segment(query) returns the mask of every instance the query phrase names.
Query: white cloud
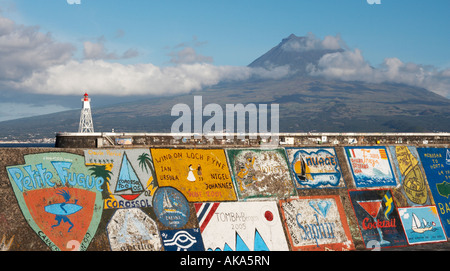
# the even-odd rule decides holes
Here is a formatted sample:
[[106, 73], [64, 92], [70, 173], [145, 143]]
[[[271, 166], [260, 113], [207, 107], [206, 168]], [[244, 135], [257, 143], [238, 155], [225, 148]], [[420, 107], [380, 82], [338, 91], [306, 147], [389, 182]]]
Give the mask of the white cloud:
[[294, 51], [301, 52], [313, 50], [336, 50], [340, 49], [345, 45], [340, 36], [339, 35], [333, 36], [327, 36], [322, 40], [318, 38], [312, 33], [308, 33], [306, 37], [298, 37], [294, 39], [291, 39], [284, 44], [283, 44], [282, 48], [287, 51]]
[[105, 46], [105, 41], [104, 37], [100, 37], [97, 42], [85, 41], [83, 44], [83, 53], [85, 59], [100, 59], [111, 60], [126, 59], [135, 57], [140, 54], [134, 49], [129, 49], [121, 55], [117, 55], [116, 53], [112, 52], [108, 52]]
[[159, 67], [150, 63], [124, 64], [112, 61], [135, 56], [137, 52], [129, 50], [120, 55], [106, 50], [104, 37], [100, 37], [96, 42], [87, 41], [83, 43], [83, 59], [78, 60], [73, 57], [75, 47], [70, 44], [57, 42], [48, 34], [41, 33], [38, 28], [18, 26], [11, 20], [0, 17], [0, 86], [20, 91], [41, 94], [68, 95], [77, 95], [81, 92], [86, 91], [93, 94], [101, 94], [114, 96], [137, 95], [167, 95], [185, 93], [228, 80], [243, 80], [253, 76], [267, 78], [279, 78], [289, 73], [287, 67], [277, 67], [270, 71], [262, 69], [252, 69], [247, 67], [225, 66], [216, 66], [211, 64], [213, 58], [198, 54], [194, 48], [207, 44], [198, 40], [195, 36], [191, 42], [176, 45], [175, 49], [180, 51], [173, 52], [171, 62], [176, 66]]
[[49, 33], [45, 34], [40, 32], [38, 27], [28, 27], [16, 24], [11, 20], [0, 16], [0, 81], [4, 83], [11, 81], [19, 81], [28, 76], [34, 72], [44, 70], [54, 65], [58, 65], [66, 62], [71, 58], [75, 49], [73, 45], [66, 43], [62, 43], [55, 41]]
[[406, 84], [412, 86], [424, 88], [446, 97], [450, 97], [450, 69], [440, 70], [432, 66], [428, 66], [411, 63], [405, 63], [397, 58], [386, 58], [380, 66], [376, 68], [372, 67], [364, 58], [360, 50], [356, 49], [353, 51], [347, 51], [327, 54], [322, 57], [317, 65], [310, 64], [308, 67], [309, 74], [315, 76], [323, 76], [327, 78], [349, 81], [361, 81], [373, 83], [381, 83], [385, 82]]
[[173, 50], [166, 55], [171, 56], [170, 63], [175, 64], [184, 64], [205, 63], [213, 63], [213, 58], [209, 56], [205, 56], [198, 53], [195, 48], [200, 47], [208, 43], [205, 41], [198, 41], [198, 38], [195, 36], [193, 36], [192, 41], [184, 42], [178, 44], [171, 49]]
[[187, 47], [177, 52], [173, 52], [168, 55], [172, 56], [172, 57], [170, 61], [171, 63], [180, 64], [185, 64], [204, 63], [211, 63], [213, 62], [213, 58], [208, 56], [204, 56], [197, 53], [194, 48], [190, 47]]
[[327, 78], [339, 79], [346, 81], [360, 80], [365, 81], [373, 81], [374, 70], [364, 59], [362, 55], [360, 50], [356, 49], [353, 51], [347, 51], [328, 54], [324, 55], [319, 61], [317, 66], [310, 64], [307, 68], [311, 75], [316, 76], [323, 76]]
[[95, 43], [88, 41], [87, 41], [83, 43], [84, 49], [84, 56], [86, 59], [90, 59], [103, 58], [103, 56], [105, 53], [105, 49], [103, 43]]
[[341, 49], [343, 42], [340, 36], [338, 35], [334, 37], [332, 36], [325, 36], [323, 42], [322, 40], [321, 45], [323, 49], [327, 49], [334, 50]]
[[72, 60], [65, 64], [52, 66], [44, 72], [34, 73], [31, 77], [16, 85], [17, 88], [27, 88], [34, 89], [35, 92], [49, 94], [56, 93], [64, 95], [74, 94], [78, 94], [82, 91], [86, 90], [90, 93], [111, 95], [115, 96], [152, 94], [155, 95], [164, 95], [186, 93], [194, 90], [198, 90], [205, 86], [213, 85], [224, 80], [238, 80], [248, 78], [251, 74], [251, 69], [244, 67], [222, 66], [216, 66], [204, 63], [186, 64], [170, 67], [159, 67], [152, 64], [140, 64], [126, 65], [118, 63], [112, 63], [101, 60], [85, 60], [80, 62]]
[[17, 88], [33, 89], [35, 93], [45, 94], [76, 95], [85, 90], [93, 94], [101, 94], [115, 96], [138, 95], [170, 95], [188, 93], [193, 90], [199, 90], [204, 87], [211, 86], [223, 81], [242, 80], [252, 77], [278, 79], [289, 74], [289, 67], [278, 67], [271, 70], [256, 68], [229, 66], [217, 66], [206, 63], [182, 64], [176, 66], [160, 67], [150, 64], [132, 64], [126, 65], [118, 63], [113, 63], [102, 60], [90, 60], [78, 61], [72, 60], [67, 63], [53, 66], [42, 72], [36, 72], [30, 77], [14, 86]]
[[440, 70], [432, 66], [428, 66], [411, 63], [404, 63], [400, 60], [396, 58], [386, 58], [380, 70], [383, 79], [390, 82], [403, 83], [414, 86], [421, 87], [428, 89], [443, 96], [450, 98], [450, 69]]
[[292, 75], [292, 70], [291, 70], [289, 65], [283, 65], [285, 66], [272, 67], [268, 69], [264, 68], [251, 68], [251, 76], [264, 79], [280, 79], [290, 75]]
[[348, 51], [332, 53], [324, 55], [316, 66], [312, 64], [308, 65], [308, 70], [311, 75], [318, 76], [324, 76], [330, 78], [345, 80], [358, 80], [363, 77], [367, 78], [372, 74], [373, 70], [370, 66], [364, 59], [362, 55], [360, 50], [356, 49], [353, 51]]
[[406, 209], [399, 209], [399, 215], [404, 219], [409, 219], [409, 214]]

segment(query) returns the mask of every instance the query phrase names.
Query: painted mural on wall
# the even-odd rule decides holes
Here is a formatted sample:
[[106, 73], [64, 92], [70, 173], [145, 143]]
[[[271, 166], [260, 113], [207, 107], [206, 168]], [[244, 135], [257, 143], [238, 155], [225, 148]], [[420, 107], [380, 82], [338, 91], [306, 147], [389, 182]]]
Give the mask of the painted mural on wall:
[[103, 194], [104, 200], [104, 209], [129, 208], [135, 208], [151, 206], [152, 196], [157, 186], [152, 159], [149, 149], [128, 149], [124, 150], [118, 149], [97, 149], [93, 150], [84, 150], [86, 166], [90, 166], [93, 175], [100, 176], [106, 180], [105, 187]]
[[160, 222], [164, 225], [171, 228], [181, 228], [185, 226], [189, 219], [190, 215], [190, 211], [188, 202], [184, 195], [176, 189], [172, 187], [159, 187], [155, 193], [153, 201], [153, 208]]
[[188, 201], [192, 202], [215, 201], [227, 201], [236, 200], [236, 197], [224, 150], [220, 149], [151, 149], [154, 164], [159, 186], [170, 186], [175, 188], [179, 191], [184, 194]]
[[128, 208], [124, 209], [118, 209], [114, 214], [107, 227], [108, 236], [112, 252], [113, 251], [160, 251], [162, 248], [162, 244], [159, 231], [156, 222], [142, 210], [138, 208]]
[[293, 250], [351, 250], [355, 249], [352, 239], [350, 231], [342, 204], [339, 196], [312, 196], [304, 197], [292, 198], [280, 201], [281, 211], [288, 233], [289, 240]]
[[394, 169], [396, 170], [402, 189], [402, 193], [407, 200], [408, 206], [427, 205], [432, 205], [431, 196], [429, 196], [426, 179], [422, 171], [422, 167], [420, 161], [416, 148], [411, 146], [390, 146], [389, 148], [393, 159]]
[[349, 190], [349, 195], [357, 220], [358, 224], [365, 246], [372, 249], [377, 247], [382, 248], [391, 247], [406, 246], [407, 244], [406, 238], [398, 212], [395, 205], [391, 190], [387, 189], [377, 189], [375, 190]]
[[239, 199], [244, 199], [268, 197], [279, 198], [286, 198], [295, 195], [295, 189], [291, 178], [286, 155], [283, 149], [227, 149], [227, 154], [230, 164], [236, 189]]
[[7, 167], [8, 176], [22, 212], [29, 225], [52, 250], [86, 250], [95, 234], [102, 215], [103, 206], [102, 195], [104, 181], [103, 177], [92, 174], [91, 168], [86, 167], [83, 156], [61, 152], [45, 153], [24, 155], [25, 164]]
[[428, 243], [440, 242], [447, 241], [447, 238], [445, 234], [435, 206], [424, 206], [422, 207], [412, 207], [398, 208], [401, 220], [406, 234], [407, 240], [409, 245]]
[[167, 230], [161, 230], [161, 235], [165, 251], [204, 251], [204, 246], [199, 227], [194, 229]]
[[[11, 163], [6, 167], [4, 181], [9, 180], [20, 210], [14, 205], [14, 217], [26, 220], [30, 227], [23, 237], [4, 229], [14, 220], [0, 212], [0, 226], [4, 231], [0, 246], [0, 250], [33, 248], [25, 237], [33, 230], [46, 246], [53, 250], [80, 250], [95, 249], [99, 244], [116, 251], [166, 251], [296, 250], [355, 250], [341, 201], [350, 199], [365, 248], [372, 249], [378, 247], [394, 247], [447, 241], [450, 224], [450, 150], [446, 148], [419, 148], [403, 146], [389, 146], [385, 156], [378, 147], [354, 147], [355, 160], [347, 157], [353, 173], [371, 176], [379, 174], [381, 162], [385, 162], [385, 168], [392, 162], [391, 172], [397, 173], [399, 184], [395, 190], [407, 204], [397, 208], [399, 200], [392, 190], [380, 187], [397, 181], [355, 182], [361, 188], [349, 190], [348, 197], [330, 196], [289, 197], [295, 194], [295, 186], [300, 189], [319, 188], [345, 188], [345, 183], [333, 187], [328, 177], [338, 172], [331, 169], [334, 148], [293, 148], [281, 149], [284, 159], [280, 159], [290, 175], [287, 192], [275, 194], [258, 182], [259, 173], [278, 172], [277, 151], [270, 149], [233, 149], [227, 150], [211, 149], [112, 149], [100, 149], [84, 150], [84, 156], [61, 151], [23, 155], [24, 162]], [[292, 173], [295, 169], [294, 156], [298, 154], [310, 168], [309, 173], [324, 174], [319, 178], [306, 179], [302, 186]], [[238, 194], [243, 203], [236, 201], [240, 184], [249, 184], [242, 189], [250, 194]], [[238, 172], [233, 171], [238, 160], [245, 162]], [[277, 197], [268, 201], [251, 201], [260, 197]], [[283, 189], [276, 178], [266, 183], [278, 185], [277, 189]], [[306, 171], [298, 176], [310, 177]], [[251, 193], [251, 184], [258, 188]], [[318, 190], [314, 193], [325, 194], [324, 190]], [[240, 173], [241, 183], [235, 178]], [[365, 155], [360, 149], [369, 150]], [[328, 151], [331, 157], [320, 151]], [[94, 238], [102, 230], [102, 236]], [[344, 148], [347, 155], [351, 149]], [[227, 161], [228, 151], [232, 154]], [[364, 174], [365, 169], [373, 171]]]
[[195, 207], [205, 250], [214, 251], [284, 251], [289, 249], [287, 243], [284, 233], [277, 206], [276, 201], [267, 201], [263, 202], [222, 202], [196, 203]]
[[395, 186], [396, 182], [386, 147], [378, 146], [374, 147], [344, 147], [350, 166], [356, 187], [360, 188], [373, 187]]
[[417, 148], [425, 173], [427, 177], [428, 184], [433, 196], [433, 198], [446, 233], [448, 237], [450, 233], [450, 159], [450, 149], [442, 148]]
[[288, 157], [289, 163], [295, 182], [297, 188], [339, 188], [346, 187], [345, 183], [343, 180], [337, 156], [334, 148], [286, 148], [286, 152]]

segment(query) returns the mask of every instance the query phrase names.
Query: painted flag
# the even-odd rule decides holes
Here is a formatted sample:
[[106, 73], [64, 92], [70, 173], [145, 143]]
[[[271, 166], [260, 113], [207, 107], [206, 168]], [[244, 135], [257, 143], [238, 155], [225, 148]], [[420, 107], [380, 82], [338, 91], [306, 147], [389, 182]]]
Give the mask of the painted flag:
[[347, 154], [347, 156], [350, 158], [352, 158], [356, 157], [355, 152], [354, 154], [354, 149], [346, 148]]
[[197, 216], [199, 224], [200, 230], [202, 233], [205, 228], [211, 219], [215, 212], [218, 207], [219, 207], [220, 203], [196, 203], [195, 206]]

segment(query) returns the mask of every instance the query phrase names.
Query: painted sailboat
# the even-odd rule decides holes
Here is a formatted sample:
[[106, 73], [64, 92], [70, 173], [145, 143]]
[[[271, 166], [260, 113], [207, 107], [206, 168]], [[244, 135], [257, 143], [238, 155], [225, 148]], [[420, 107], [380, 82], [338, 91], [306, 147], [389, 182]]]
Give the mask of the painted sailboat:
[[413, 212], [412, 214], [412, 228], [411, 228], [414, 232], [421, 233], [425, 232], [426, 231], [432, 230], [436, 223], [432, 222], [431, 225], [424, 219], [422, 217], [422, 223], [420, 220]]
[[298, 160], [295, 162], [294, 166], [294, 170], [298, 177], [300, 181], [312, 180], [311, 171], [309, 167], [307, 165], [303, 156], [300, 156]]
[[171, 200], [167, 192], [168, 191], [164, 191], [163, 198], [162, 207], [162, 214], [179, 215], [185, 217], [187, 216], [182, 212], [178, 210], [179, 205], [178, 204], [175, 200]]
[[118, 195], [127, 200], [133, 200], [137, 198], [144, 190], [143, 186], [136, 174], [134, 170], [125, 153], [124, 153], [118, 179], [116, 186], [115, 192], [121, 192], [130, 191], [132, 194], [120, 194]]
[[163, 208], [165, 212], [177, 212], [177, 211], [172, 204], [166, 191], [164, 191], [163, 202]]

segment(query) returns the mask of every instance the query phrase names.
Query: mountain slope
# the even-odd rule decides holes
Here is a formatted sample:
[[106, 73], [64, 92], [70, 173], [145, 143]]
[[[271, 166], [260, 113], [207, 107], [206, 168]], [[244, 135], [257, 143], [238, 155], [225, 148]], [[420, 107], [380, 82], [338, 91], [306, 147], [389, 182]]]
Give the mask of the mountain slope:
[[312, 40], [307, 37], [298, 37], [292, 34], [290, 36], [284, 39], [276, 46], [252, 62], [247, 66], [255, 68], [258, 67], [269, 69], [282, 66], [287, 66], [298, 75], [306, 75], [307, 66], [310, 64], [316, 65], [322, 56], [330, 53], [343, 52], [343, 49], [329, 49], [323, 46], [317, 45], [314, 44], [314, 40]]
[[[279, 132], [426, 132], [449, 132], [450, 124], [450, 100], [424, 89], [405, 85], [384, 83], [379, 84], [351, 81], [327, 80], [317, 77], [311, 77], [301, 71], [310, 63], [315, 63], [325, 54], [337, 50], [323, 49], [310, 51], [287, 51], [282, 48], [290, 41], [305, 41], [292, 35], [248, 66], [268, 68], [278, 65], [287, 65], [299, 71], [296, 75], [276, 80], [252, 80], [223, 83], [189, 94], [170, 97], [151, 98], [105, 107], [95, 107], [95, 96], [92, 110], [95, 132], [109, 132], [113, 129], [117, 132], [170, 132], [172, 123], [179, 117], [171, 117], [171, 110], [174, 105], [181, 103], [187, 104], [193, 113], [193, 103], [195, 94], [202, 96], [203, 108], [208, 104], [215, 103], [220, 105], [225, 114], [226, 104], [279, 104]], [[4, 122], [0, 122], [0, 139], [7, 138], [54, 137], [55, 132], [77, 132], [80, 113], [79, 109], [53, 114]], [[204, 117], [204, 122], [211, 117]]]

